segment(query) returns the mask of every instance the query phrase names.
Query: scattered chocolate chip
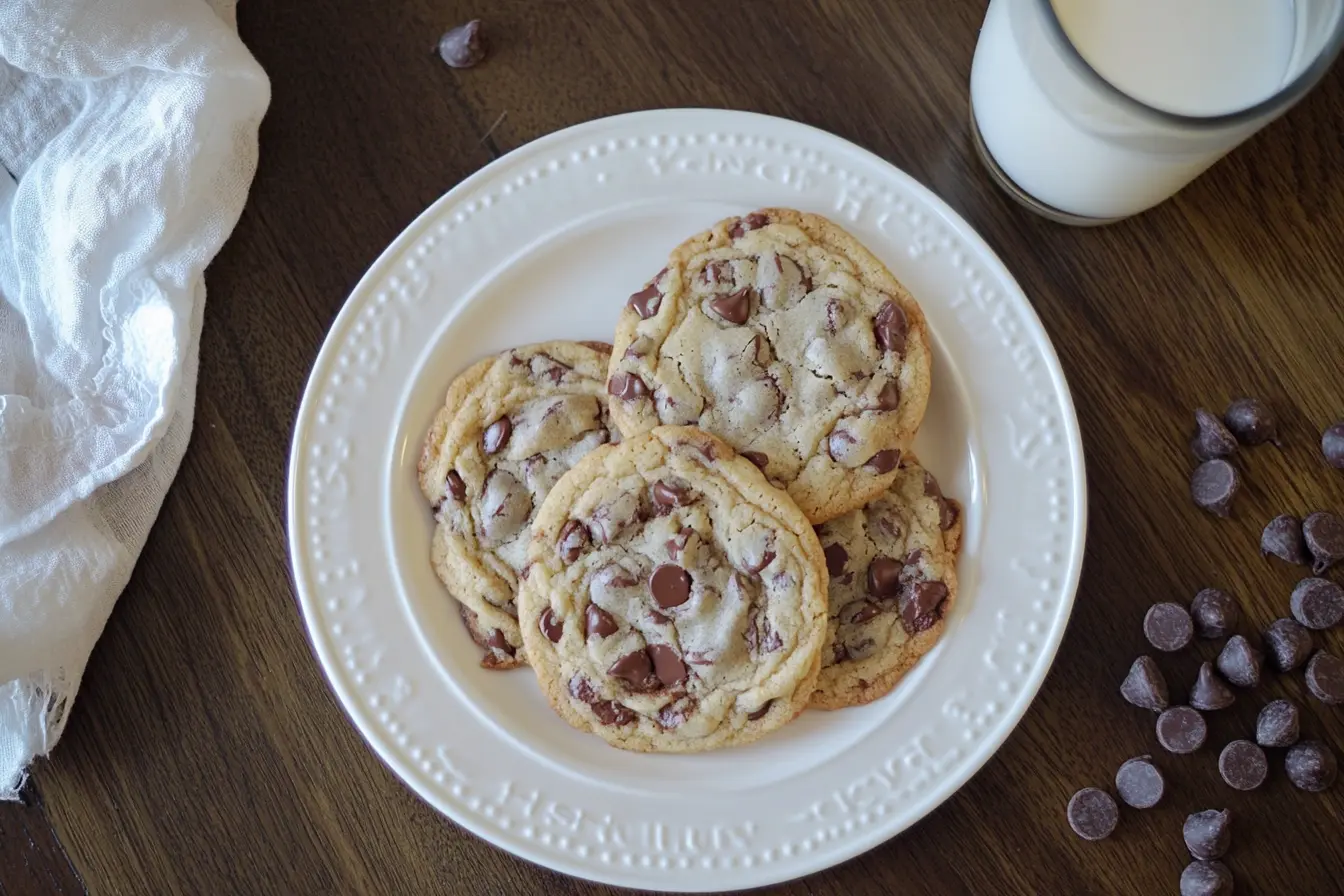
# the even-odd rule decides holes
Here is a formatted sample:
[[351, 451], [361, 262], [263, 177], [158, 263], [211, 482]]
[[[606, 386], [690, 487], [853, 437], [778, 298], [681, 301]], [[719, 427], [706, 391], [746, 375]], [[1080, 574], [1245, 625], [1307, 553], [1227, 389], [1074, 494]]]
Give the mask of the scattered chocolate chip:
[[1227, 636], [1236, 626], [1240, 615], [1239, 608], [1234, 599], [1225, 592], [1214, 588], [1205, 588], [1198, 592], [1193, 599], [1190, 610], [1196, 633], [1202, 638], [1218, 638]]
[[1284, 514], [1273, 518], [1266, 526], [1261, 536], [1260, 549], [1262, 556], [1274, 556], [1287, 562], [1299, 565], [1309, 565], [1311, 561], [1303, 534], [1301, 521], [1295, 516]]
[[1230, 517], [1230, 506], [1240, 484], [1239, 475], [1234, 467], [1224, 459], [1213, 459], [1201, 463], [1192, 474], [1190, 482], [1190, 493], [1195, 504], [1205, 510], [1218, 516], [1225, 518]]
[[448, 66], [455, 68], [469, 68], [479, 63], [485, 58], [487, 50], [481, 31], [481, 20], [471, 20], [465, 24], [452, 28], [441, 37], [437, 45], [438, 54]]
[[1105, 839], [1115, 830], [1119, 817], [1117, 805], [1111, 796], [1100, 789], [1089, 787], [1081, 790], [1074, 794], [1067, 805], [1067, 816], [1069, 824], [1077, 835], [1087, 840], [1094, 841]]
[[1289, 749], [1285, 757], [1285, 771], [1291, 782], [1300, 790], [1311, 792], [1321, 792], [1333, 785], [1337, 775], [1337, 759], [1329, 747], [1319, 741], [1307, 740], [1296, 744]]
[[896, 302], [887, 299], [874, 317], [874, 331], [877, 342], [883, 350], [903, 355], [905, 349], [908, 323], [905, 312]]
[[1242, 739], [1233, 741], [1226, 745], [1219, 756], [1219, 772], [1225, 782], [1232, 788], [1243, 791], [1254, 790], [1263, 784], [1268, 774], [1268, 762], [1263, 749], [1251, 741]]
[[560, 531], [557, 542], [557, 548], [560, 558], [567, 564], [575, 562], [590, 542], [590, 533], [584, 524], [577, 520], [572, 519], [567, 521]]
[[941, 582], [917, 582], [901, 593], [899, 604], [903, 620], [910, 631], [914, 632], [925, 631], [941, 618], [939, 610], [949, 593], [947, 586]]
[[691, 502], [689, 489], [662, 481], [654, 483], [651, 490], [652, 500], [656, 506], [665, 510], [685, 505]]
[[1253, 398], [1242, 398], [1233, 401], [1225, 411], [1223, 421], [1228, 429], [1242, 445], [1257, 446], [1266, 442], [1277, 441], [1277, 423], [1273, 413], [1265, 402]]
[[556, 643], [561, 639], [563, 632], [563, 619], [555, 613], [552, 608], [548, 607], [540, 614], [539, 628], [551, 642]]
[[709, 302], [710, 306], [719, 317], [734, 325], [740, 325], [746, 322], [750, 314], [750, 287], [745, 287], [731, 293], [715, 297]]
[[737, 220], [729, 230], [730, 237], [736, 240], [748, 232], [762, 228], [769, 223], [768, 219], [765, 215], [758, 213], [752, 213]]
[[896, 596], [900, 587], [900, 576], [902, 569], [902, 564], [889, 557], [877, 557], [869, 565], [867, 573], [867, 585], [869, 594], [879, 598]]
[[752, 463], [761, 470], [765, 470], [769, 460], [768, 455], [763, 452], [753, 451], [742, 451], [741, 456]]
[[641, 319], [648, 319], [656, 314], [660, 306], [663, 296], [656, 283], [652, 282], [641, 290], [631, 295], [627, 301], [627, 306], [636, 312]]
[[647, 650], [653, 664], [654, 671], [659, 681], [665, 686], [674, 686], [685, 681], [688, 673], [685, 664], [674, 648], [665, 644], [653, 644], [648, 646]]
[[1310, 629], [1321, 630], [1331, 628], [1344, 620], [1344, 589], [1335, 583], [1321, 578], [1307, 578], [1300, 581], [1291, 593], [1290, 604], [1293, 617], [1300, 623]]
[[484, 432], [482, 439], [483, 449], [487, 455], [492, 455], [498, 452], [507, 444], [512, 432], [512, 423], [507, 416], [494, 421]]
[[1302, 524], [1302, 532], [1306, 545], [1314, 560], [1312, 567], [1314, 573], [1318, 575], [1344, 558], [1344, 519], [1334, 513], [1319, 511], [1306, 516]]
[[1235, 452], [1238, 446], [1237, 440], [1224, 424], [1215, 416], [1205, 409], [1200, 408], [1195, 411], [1197, 430], [1190, 443], [1191, 450], [1199, 460], [1204, 461], [1230, 456]]
[[1166, 652], [1173, 652], [1181, 650], [1188, 646], [1192, 640], [1194, 628], [1190, 613], [1178, 603], [1165, 602], [1156, 604], [1150, 607], [1145, 616], [1143, 624], [1144, 633], [1149, 642], [1158, 650]]
[[1338, 469], [1344, 469], [1344, 421], [1333, 424], [1322, 433], [1321, 444], [1322, 452], [1327, 462]]
[[1192, 753], [1202, 747], [1207, 736], [1207, 726], [1200, 713], [1188, 706], [1175, 706], [1164, 711], [1157, 720], [1156, 731], [1159, 742], [1168, 751], [1177, 754]]
[[653, 662], [648, 651], [642, 649], [633, 651], [617, 659], [607, 670], [608, 674], [624, 681], [633, 689], [637, 691], [651, 690], [657, 687], [658, 682], [653, 669]]
[[773, 700], [769, 700], [756, 710], [748, 715], [747, 717], [749, 721], [755, 721], [764, 717], [769, 711], [774, 701]]
[[672, 564], [663, 564], [655, 569], [649, 580], [649, 589], [659, 606], [665, 609], [682, 605], [689, 599], [691, 587], [691, 577], [683, 567]]
[[590, 603], [585, 612], [585, 638], [595, 635], [600, 638], [608, 637], [617, 631], [618, 625], [610, 613], [595, 604]]
[[1231, 896], [1234, 891], [1234, 884], [1231, 872], [1223, 863], [1216, 861], [1196, 861], [1188, 865], [1182, 873], [1180, 880], [1180, 896]]
[[837, 577], [843, 574], [849, 558], [846, 549], [841, 545], [837, 543], [825, 546], [823, 551], [828, 572], [831, 577]]
[[607, 386], [608, 393], [614, 397], [627, 401], [646, 398], [649, 393], [647, 386], [638, 376], [628, 373], [617, 373], [609, 379]]
[[466, 495], [466, 489], [465, 482], [457, 471], [452, 470], [447, 474], [446, 481], [447, 493], [455, 500], [460, 502], [464, 500]]
[[1231, 684], [1244, 688], [1256, 687], [1260, 683], [1263, 654], [1251, 646], [1245, 637], [1236, 634], [1227, 641], [1217, 659], [1217, 669]]
[[1269, 656], [1273, 659], [1275, 667], [1282, 672], [1289, 672], [1306, 662], [1313, 647], [1311, 636], [1306, 628], [1293, 619], [1281, 618], [1272, 623], [1263, 634], [1262, 638]]
[[1196, 681], [1190, 690], [1189, 703], [1193, 708], [1203, 711], [1215, 711], [1227, 708], [1235, 702], [1235, 695], [1214, 671], [1211, 663], [1205, 661], [1200, 667]]
[[1155, 661], [1149, 656], [1144, 655], [1135, 659], [1119, 690], [1123, 698], [1133, 705], [1159, 713], [1167, 709], [1169, 705], [1169, 693], [1167, 684]]
[[1259, 713], [1256, 729], [1256, 741], [1263, 747], [1287, 747], [1297, 742], [1300, 731], [1299, 711], [1296, 705], [1287, 700], [1279, 699], [1266, 704]]
[[1189, 852], [1194, 858], [1208, 861], [1219, 858], [1226, 854], [1231, 842], [1231, 816], [1229, 810], [1205, 810], [1188, 815], [1183, 827], [1183, 836]]
[[1146, 809], [1157, 805], [1163, 797], [1165, 789], [1165, 781], [1161, 772], [1151, 760], [1151, 756], [1144, 755], [1127, 760], [1117, 771], [1115, 779], [1116, 790], [1122, 801], [1133, 808]]
[[1344, 661], [1323, 650], [1317, 652], [1310, 660], [1306, 669], [1305, 678], [1308, 688], [1317, 699], [1329, 705], [1337, 705], [1344, 704]]
[[875, 410], [886, 411], [896, 410], [900, 403], [900, 391], [898, 383], [894, 380], [888, 380], [879, 392], [876, 398]]
[[876, 453], [867, 461], [866, 466], [876, 474], [885, 474], [897, 468], [901, 455], [901, 451], [897, 449], [885, 449]]

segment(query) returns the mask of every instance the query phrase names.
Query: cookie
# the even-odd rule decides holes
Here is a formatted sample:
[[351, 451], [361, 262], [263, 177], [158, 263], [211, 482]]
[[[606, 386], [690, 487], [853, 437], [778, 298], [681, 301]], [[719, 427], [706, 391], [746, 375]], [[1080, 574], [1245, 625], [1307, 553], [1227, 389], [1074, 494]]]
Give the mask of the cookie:
[[821, 216], [784, 209], [766, 209], [738, 218], [726, 219], [672, 251], [666, 268], [630, 298], [619, 319], [607, 384], [613, 419], [626, 437], [663, 425], [695, 425], [714, 433], [761, 467], [771, 482], [785, 489], [813, 523], [821, 523], [861, 506], [891, 485], [899, 458], [922, 422], [930, 386], [930, 351], [925, 318], [918, 304], [882, 263], [848, 233]]
[[901, 464], [889, 490], [863, 507], [817, 528], [829, 572], [829, 608], [828, 639], [812, 707], [834, 709], [868, 703], [886, 694], [938, 642], [957, 593], [956, 564], [962, 529], [960, 506], [943, 496], [936, 479], [909, 456]]
[[435, 511], [436, 527], [432, 543], [432, 562], [440, 579], [463, 606], [462, 617], [473, 640], [484, 649], [483, 667], [510, 668], [525, 663], [516, 616], [516, 597], [519, 575], [525, 564], [532, 519], [552, 486], [583, 456], [616, 437], [607, 412], [604, 381], [610, 345], [556, 341], [519, 347], [479, 362], [454, 379], [426, 438], [419, 464], [419, 486]]
[[659, 427], [615, 445], [599, 448], [577, 464], [551, 491], [534, 521], [529, 570], [519, 594], [519, 616], [527, 655], [550, 703], [565, 721], [620, 748], [639, 751], [692, 752], [748, 743], [784, 725], [806, 707], [815, 686], [826, 632], [825, 559], [811, 525], [785, 493], [769, 484], [756, 466], [704, 431], [689, 427]]

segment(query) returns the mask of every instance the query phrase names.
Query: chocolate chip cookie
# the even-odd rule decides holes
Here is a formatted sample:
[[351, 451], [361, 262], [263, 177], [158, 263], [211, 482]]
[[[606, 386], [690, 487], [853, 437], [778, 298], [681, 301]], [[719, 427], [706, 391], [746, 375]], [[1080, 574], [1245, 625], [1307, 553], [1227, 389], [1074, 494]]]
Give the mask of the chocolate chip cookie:
[[507, 669], [524, 663], [515, 599], [519, 576], [525, 564], [532, 519], [550, 489], [571, 466], [595, 448], [616, 439], [607, 411], [605, 377], [610, 345], [557, 341], [519, 347], [476, 363], [453, 382], [427, 436], [419, 464], [419, 485], [435, 512], [437, 524], [432, 544], [432, 561], [438, 576], [462, 605], [462, 617], [473, 640], [485, 650], [482, 666]]
[[619, 319], [607, 384], [613, 420], [627, 437], [662, 424], [697, 425], [721, 437], [763, 470], [772, 483], [784, 488], [815, 524], [857, 508], [884, 491], [896, 476], [896, 465], [922, 420], [930, 387], [930, 350], [924, 314], [905, 288], [864, 246], [828, 219], [787, 209], [766, 209], [723, 221], [672, 251], [666, 268], [629, 299]]
[[937, 481], [910, 456], [902, 461], [890, 489], [864, 507], [817, 527], [829, 574], [829, 605], [828, 640], [812, 706], [833, 709], [868, 703], [886, 694], [937, 643], [957, 594], [956, 565], [962, 527], [960, 506], [943, 496]]
[[519, 615], [526, 652], [551, 705], [568, 723], [621, 748], [638, 751], [693, 752], [751, 742], [790, 721], [807, 705], [814, 689], [826, 633], [825, 558], [810, 524], [790, 498], [721, 440], [693, 427], [658, 427], [613, 446], [600, 447], [581, 461], [553, 487], [534, 521], [529, 570], [519, 594]]

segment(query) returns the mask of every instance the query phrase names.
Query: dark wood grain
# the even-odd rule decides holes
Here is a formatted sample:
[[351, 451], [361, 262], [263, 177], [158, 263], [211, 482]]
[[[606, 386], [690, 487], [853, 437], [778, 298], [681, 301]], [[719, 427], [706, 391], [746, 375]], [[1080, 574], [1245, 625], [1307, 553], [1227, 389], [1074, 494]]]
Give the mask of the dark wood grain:
[[[1315, 797], [1294, 792], [1277, 766], [1263, 791], [1235, 794], [1216, 778], [1216, 752], [1164, 758], [1172, 796], [1151, 812], [1125, 812], [1118, 835], [1095, 845], [1074, 838], [1062, 818], [1066, 798], [1084, 784], [1106, 785], [1124, 758], [1156, 750], [1150, 717], [1114, 696], [1130, 660], [1145, 649], [1139, 623], [1146, 605], [1217, 584], [1237, 594], [1255, 631], [1284, 612], [1296, 571], [1261, 561], [1255, 550], [1261, 525], [1278, 512], [1344, 507], [1344, 476], [1325, 467], [1315, 448], [1321, 426], [1344, 415], [1344, 258], [1340, 234], [1344, 227], [1344, 79], [1338, 70], [1307, 100], [1160, 209], [1101, 231], [1066, 229], [1031, 216], [993, 188], [971, 150], [966, 109], [971, 57], [984, 4], [973, 0], [677, 0], [421, 0], [301, 4], [245, 1], [239, 11], [241, 32], [273, 79], [274, 103], [262, 130], [262, 162], [243, 221], [210, 272], [195, 433], [186, 459], [134, 575], [96, 650], [64, 741], [37, 771], [44, 809], [0, 808], [0, 879], [8, 892], [77, 892], [79, 883], [45, 823], [53, 830], [93, 893], [613, 893], [517, 861], [460, 830], [409, 793], [365, 748], [325, 684], [305, 639], [287, 574], [282, 520], [288, 436], [309, 365], [350, 288], [383, 248], [428, 203], [498, 154], [567, 125], [625, 110], [692, 105], [757, 110], [817, 125], [871, 149], [939, 192], [987, 238], [1029, 294], [1061, 356], [1080, 415], [1088, 466], [1091, 519], [1082, 589], [1059, 661], [1025, 721], [980, 775], [914, 830], [843, 866], [772, 891], [787, 894], [1172, 893], [1186, 858], [1179, 831], [1187, 811], [1229, 805], [1237, 815], [1233, 866], [1241, 894], [1331, 893], [1344, 878], [1344, 786]], [[1189, 506], [1187, 437], [1194, 406], [1220, 407], [1240, 393], [1264, 397], [1283, 415], [1286, 449], [1258, 448], [1243, 459], [1248, 482], [1232, 521], [1220, 522]], [[1256, 706], [1279, 693], [1304, 701], [1311, 734], [1344, 746], [1344, 715], [1306, 698], [1299, 677], [1282, 677], [1211, 721], [1213, 743], [1250, 731]], [[477, 70], [451, 72], [428, 52], [440, 31], [477, 14], [485, 17], [494, 55]], [[1209, 647], [1161, 662], [1182, 694]]]

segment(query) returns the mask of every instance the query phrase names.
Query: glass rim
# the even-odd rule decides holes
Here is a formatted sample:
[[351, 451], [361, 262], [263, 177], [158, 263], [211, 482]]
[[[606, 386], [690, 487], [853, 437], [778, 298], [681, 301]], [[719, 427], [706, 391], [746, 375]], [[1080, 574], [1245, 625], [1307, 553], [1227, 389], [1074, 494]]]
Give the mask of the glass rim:
[[1344, 47], [1344, 7], [1338, 10], [1330, 37], [1310, 64], [1292, 81], [1264, 99], [1246, 108], [1212, 116], [1193, 116], [1169, 111], [1151, 105], [1122, 90], [1097, 71], [1078, 51], [1057, 17], [1052, 0], [1031, 0], [1042, 10], [1048, 30], [1072, 63], [1102, 90], [1136, 112], [1153, 117], [1165, 123], [1190, 128], [1213, 129], [1251, 122], [1277, 110], [1287, 108], [1303, 97], [1322, 79]]

